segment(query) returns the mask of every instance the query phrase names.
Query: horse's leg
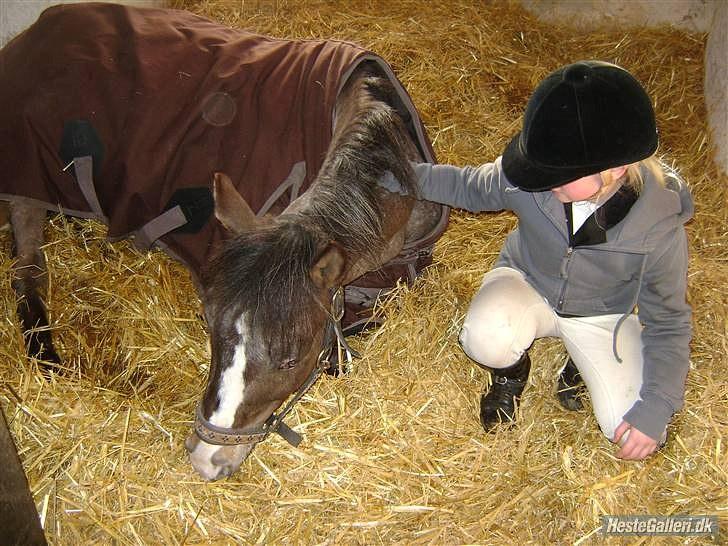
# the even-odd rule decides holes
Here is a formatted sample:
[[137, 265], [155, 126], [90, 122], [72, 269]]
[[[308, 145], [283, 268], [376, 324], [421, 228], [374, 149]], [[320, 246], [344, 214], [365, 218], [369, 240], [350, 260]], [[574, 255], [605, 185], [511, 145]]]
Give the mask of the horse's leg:
[[52, 343], [46, 311], [41, 294], [45, 294], [47, 289], [47, 276], [44, 256], [41, 247], [44, 241], [43, 229], [46, 213], [44, 209], [21, 203], [10, 203], [10, 218], [14, 240], [13, 250], [16, 260], [12, 285], [18, 299], [17, 310], [25, 336], [27, 355], [52, 364], [60, 364], [60, 359], [55, 350]]

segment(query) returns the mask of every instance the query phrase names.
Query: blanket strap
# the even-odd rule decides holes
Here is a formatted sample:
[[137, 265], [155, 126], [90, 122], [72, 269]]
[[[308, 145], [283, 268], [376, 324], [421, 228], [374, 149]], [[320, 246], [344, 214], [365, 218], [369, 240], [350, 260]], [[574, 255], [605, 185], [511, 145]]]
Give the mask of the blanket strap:
[[[134, 232], [134, 245], [141, 250], [148, 250], [157, 239], [172, 231], [188, 224], [189, 220], [185, 214], [183, 208], [178, 204], [165, 211]], [[74, 158], [72, 162], [75, 172], [76, 179], [83, 195], [92, 211], [99, 219], [108, 225], [108, 220], [101, 207], [95, 188], [93, 180], [93, 156], [84, 156]]]
[[75, 171], [76, 179], [82, 193], [93, 213], [102, 221], [108, 225], [108, 220], [103, 211], [97, 196], [93, 181], [93, 161], [92, 156], [84, 156], [82, 157], [75, 157], [72, 162]]
[[[167, 209], [134, 232], [134, 246], [140, 250], [147, 250], [161, 237], [175, 230], [188, 226], [187, 232], [195, 232], [200, 229], [212, 212], [214, 205], [208, 188], [188, 188], [176, 192]], [[92, 211], [98, 218], [108, 225], [108, 220], [101, 207], [93, 182], [93, 156], [75, 157], [72, 163], [74, 167], [77, 181], [84, 197]], [[286, 191], [290, 189], [291, 193], [290, 202], [294, 201], [298, 196], [306, 175], [306, 163], [302, 161], [294, 164], [288, 176], [271, 195], [258, 212], [259, 217], [267, 213]]]
[[[200, 229], [215, 208], [209, 191], [204, 188], [190, 188], [176, 191], [167, 210], [134, 232], [134, 245], [141, 250], [148, 250], [153, 244], [157, 240], [168, 233], [181, 228], [188, 227], [183, 231], [193, 233]], [[265, 215], [289, 188], [291, 192], [291, 202], [297, 198], [306, 175], [306, 163], [302, 161], [293, 165], [289, 174], [268, 199], [257, 213], [259, 217]], [[190, 192], [189, 198], [184, 197], [185, 192]]]
[[177, 189], [172, 195], [163, 212], [134, 232], [134, 245], [141, 250], [148, 250], [152, 244], [163, 236], [171, 232], [190, 234], [199, 232], [206, 224], [214, 212], [214, 200], [210, 188], [205, 186], [199, 187], [186, 187]]
[[276, 189], [269, 197], [258, 212], [256, 214], [257, 218], [265, 215], [288, 189], [291, 189], [290, 203], [292, 203], [298, 196], [301, 187], [305, 179], [306, 173], [306, 165], [305, 161], [301, 161], [294, 164], [288, 176]]
[[148, 250], [153, 244], [157, 240], [164, 235], [187, 224], [188, 220], [183, 211], [181, 206], [176, 205], [153, 219], [139, 229], [134, 232], [134, 246], [140, 250]]

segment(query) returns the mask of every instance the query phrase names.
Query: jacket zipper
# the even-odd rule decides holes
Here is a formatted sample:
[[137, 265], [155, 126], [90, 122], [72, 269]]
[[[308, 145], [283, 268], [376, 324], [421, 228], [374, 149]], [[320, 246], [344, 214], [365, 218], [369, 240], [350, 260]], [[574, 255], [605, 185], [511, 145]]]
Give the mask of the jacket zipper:
[[568, 280], [568, 271], [570, 262], [573, 252], [574, 248], [571, 246], [569, 246], [563, 259], [562, 260], [561, 270], [560, 273], [563, 280], [562, 286], [560, 292], [557, 307], [558, 312], [563, 310], [564, 298], [566, 287]]

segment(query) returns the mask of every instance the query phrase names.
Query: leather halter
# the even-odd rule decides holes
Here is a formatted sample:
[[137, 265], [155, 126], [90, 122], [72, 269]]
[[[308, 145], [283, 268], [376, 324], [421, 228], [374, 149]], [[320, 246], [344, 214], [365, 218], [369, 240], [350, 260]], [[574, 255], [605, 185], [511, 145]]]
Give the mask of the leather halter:
[[338, 287], [333, 294], [324, 340], [323, 347], [318, 356], [316, 365], [308, 377], [279, 413], [274, 413], [261, 425], [253, 427], [230, 428], [220, 427], [211, 423], [203, 417], [201, 403], [197, 407], [195, 413], [194, 430], [197, 436], [206, 443], [225, 446], [256, 444], [264, 440], [272, 433], [278, 434], [296, 448], [302, 440], [302, 436], [287, 425], [283, 420], [296, 404], [330, 366], [330, 359], [335, 342], [338, 342], [345, 352], [348, 361], [360, 355], [350, 347], [344, 337], [340, 323], [344, 313], [344, 293], [342, 287]]

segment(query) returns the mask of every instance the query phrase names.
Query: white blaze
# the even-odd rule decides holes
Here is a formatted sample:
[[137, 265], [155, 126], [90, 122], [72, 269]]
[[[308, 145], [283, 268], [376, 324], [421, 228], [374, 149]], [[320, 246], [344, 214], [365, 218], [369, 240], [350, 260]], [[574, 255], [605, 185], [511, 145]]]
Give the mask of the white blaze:
[[[225, 369], [221, 375], [218, 393], [219, 405], [208, 420], [213, 424], [220, 427], [229, 428], [233, 427], [236, 411], [243, 400], [244, 380], [244, 374], [246, 366], [245, 345], [248, 338], [244, 314], [234, 324], [241, 339], [234, 349], [232, 365]], [[206, 480], [214, 480], [224, 476], [228, 476], [240, 466], [252, 449], [252, 445], [240, 446], [229, 446], [223, 447], [206, 443], [200, 440], [190, 455], [190, 461], [197, 472]], [[221, 458], [224, 462], [219, 465]], [[218, 459], [214, 463], [213, 458]]]
[[236, 410], [243, 401], [244, 375], [246, 364], [245, 344], [247, 340], [247, 330], [244, 314], [236, 321], [235, 327], [240, 337], [240, 341], [234, 351], [232, 365], [222, 372], [218, 393], [219, 405], [208, 421], [219, 427], [229, 428], [233, 427]]

